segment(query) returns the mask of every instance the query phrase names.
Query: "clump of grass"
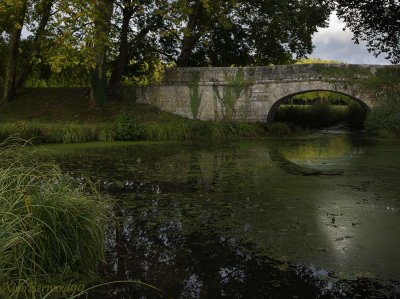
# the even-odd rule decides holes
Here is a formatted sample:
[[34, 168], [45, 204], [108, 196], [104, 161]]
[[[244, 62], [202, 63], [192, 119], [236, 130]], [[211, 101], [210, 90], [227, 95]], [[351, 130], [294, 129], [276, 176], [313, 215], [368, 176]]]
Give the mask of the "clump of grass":
[[112, 141], [116, 139], [115, 128], [109, 124], [101, 124], [93, 125], [95, 124], [50, 123], [46, 123], [30, 121], [24, 121], [20, 122], [2, 124], [0, 127], [0, 141], [3, 141], [12, 136], [31, 141], [36, 144], [41, 143], [76, 143], [96, 141]]
[[109, 202], [103, 198], [88, 184], [77, 184], [69, 177], [63, 174], [55, 163], [42, 161], [30, 150], [26, 149], [20, 141], [10, 140], [0, 145], [0, 285], [13, 281], [18, 285], [23, 284], [38, 277], [48, 277], [54, 275], [60, 277], [68, 273], [90, 273], [96, 270], [99, 262], [103, 260], [103, 250], [106, 224], [109, 217]]
[[290, 127], [285, 123], [280, 122], [277, 122], [273, 123], [267, 124], [266, 129], [268, 133], [269, 136], [278, 137], [283, 137], [290, 136], [292, 133], [292, 131]]
[[68, 124], [63, 130], [63, 143], [78, 143], [98, 140], [98, 137], [96, 129], [93, 125], [86, 125], [84, 126], [80, 125], [76, 125]]
[[114, 128], [110, 127], [104, 127], [99, 130], [98, 137], [98, 141], [111, 142], [117, 140], [117, 136], [116, 131]]

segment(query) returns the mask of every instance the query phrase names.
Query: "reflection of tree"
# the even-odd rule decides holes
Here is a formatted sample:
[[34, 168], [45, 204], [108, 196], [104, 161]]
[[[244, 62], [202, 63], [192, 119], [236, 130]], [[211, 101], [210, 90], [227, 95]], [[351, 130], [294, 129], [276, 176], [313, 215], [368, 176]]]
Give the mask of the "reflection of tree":
[[[104, 274], [108, 279], [138, 279], [156, 286], [166, 292], [165, 296], [169, 298], [178, 298], [183, 295], [187, 298], [215, 298], [223, 295], [236, 297], [244, 294], [253, 298], [264, 298], [269, 295], [277, 295], [285, 297], [295, 295], [306, 294], [313, 298], [319, 292], [313, 282], [304, 280], [297, 275], [294, 268], [287, 269], [285, 263], [256, 256], [254, 244], [243, 244], [236, 238], [224, 236], [212, 229], [214, 220], [210, 220], [197, 230], [186, 234], [183, 228], [184, 223], [172, 219], [159, 221], [163, 209], [156, 204], [150, 208], [132, 217], [135, 212], [128, 209], [120, 209], [125, 219], [129, 219], [120, 230], [121, 235], [116, 239], [122, 242], [117, 242], [110, 252], [117, 259], [108, 259], [108, 263], [105, 267]], [[155, 292], [130, 286], [120, 286], [115, 290], [121, 298], [128, 295], [136, 297], [145, 296], [149, 298], [157, 298], [161, 296]], [[125, 247], [120, 252], [117, 247]]]

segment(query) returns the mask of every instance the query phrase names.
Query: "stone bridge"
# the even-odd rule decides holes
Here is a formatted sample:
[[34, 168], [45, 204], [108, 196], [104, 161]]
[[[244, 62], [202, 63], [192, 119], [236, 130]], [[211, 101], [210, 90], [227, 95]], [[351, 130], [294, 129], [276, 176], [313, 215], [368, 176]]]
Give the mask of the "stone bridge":
[[288, 65], [261, 67], [232, 68], [172, 68], [167, 71], [163, 81], [159, 84], [138, 89], [137, 102], [151, 104], [165, 111], [188, 118], [204, 120], [231, 120], [268, 122], [272, 120], [277, 107], [285, 100], [295, 95], [311, 91], [330, 91], [345, 94], [362, 104], [366, 109], [370, 109], [378, 103], [378, 89], [371, 88], [389, 72], [397, 76], [400, 70], [400, 66], [362, 65], [332, 64], [304, 64], [302, 65]]

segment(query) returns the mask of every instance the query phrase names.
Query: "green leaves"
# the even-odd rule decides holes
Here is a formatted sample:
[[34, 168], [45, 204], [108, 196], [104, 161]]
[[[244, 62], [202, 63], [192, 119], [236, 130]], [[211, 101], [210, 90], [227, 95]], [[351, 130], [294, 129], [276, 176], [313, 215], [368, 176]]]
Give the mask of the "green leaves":
[[[28, 38], [33, 41], [26, 44], [24, 49], [20, 48], [22, 55], [29, 58], [29, 43], [40, 45], [40, 55], [36, 54], [32, 55], [33, 78], [37, 78], [41, 81], [51, 78], [64, 78], [69, 75], [79, 77], [76, 86], [85, 84], [93, 74], [97, 74], [96, 84], [101, 87], [102, 98], [106, 99], [105, 95], [107, 84], [118, 84], [122, 82], [133, 82], [150, 83], [161, 78], [164, 66], [249, 66], [288, 63], [311, 52], [312, 48], [311, 38], [318, 26], [325, 26], [331, 9], [323, 2], [315, 0], [282, 0], [278, 1], [250, 0], [118, 0], [27, 0], [29, 9], [26, 14], [26, 28], [33, 34]], [[24, 0], [2, 0], [0, 4], [0, 31], [9, 30], [17, 8]], [[39, 42], [35, 41], [39, 26], [48, 11], [50, 4], [50, 13]]]
[[385, 53], [390, 61], [394, 64], [400, 63], [400, 36], [399, 31], [400, 25], [399, 21], [400, 9], [400, 3], [396, 0], [380, 0], [376, 1], [362, 0], [336, 0], [335, 3], [338, 16], [346, 22], [347, 26], [354, 34], [353, 40], [357, 43], [361, 41], [366, 41], [368, 52], [373, 52], [375, 56]]

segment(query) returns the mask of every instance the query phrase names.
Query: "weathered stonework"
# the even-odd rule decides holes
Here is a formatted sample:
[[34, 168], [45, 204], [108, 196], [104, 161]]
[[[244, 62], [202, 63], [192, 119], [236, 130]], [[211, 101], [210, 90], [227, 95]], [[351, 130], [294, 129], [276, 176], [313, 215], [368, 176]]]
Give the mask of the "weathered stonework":
[[311, 91], [333, 91], [345, 94], [350, 96], [367, 107], [372, 108], [377, 102], [376, 93], [367, 87], [368, 82], [380, 69], [400, 70], [399, 66], [363, 65], [328, 64], [305, 64], [303, 65], [292, 65], [246, 68], [174, 68], [167, 71], [164, 79], [160, 84], [139, 88], [137, 92], [137, 102], [150, 104], [158, 107], [162, 110], [184, 117], [205, 120], [224, 120], [258, 121], [263, 122], [273, 119], [276, 109], [283, 100], [300, 93]]

